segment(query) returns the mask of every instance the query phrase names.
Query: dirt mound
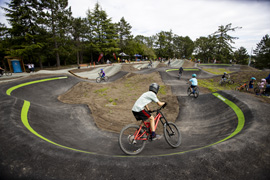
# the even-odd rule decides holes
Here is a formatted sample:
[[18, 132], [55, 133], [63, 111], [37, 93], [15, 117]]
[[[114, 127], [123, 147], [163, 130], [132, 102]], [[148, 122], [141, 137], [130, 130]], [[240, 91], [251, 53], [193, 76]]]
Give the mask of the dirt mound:
[[127, 64], [123, 64], [121, 68], [121, 71], [131, 72], [138, 71], [138, 68], [137, 70], [134, 66], [133, 68], [133, 65]]
[[[91, 111], [97, 126], [102, 129], [114, 132], [119, 132], [125, 125], [136, 122], [131, 110], [136, 100], [140, 97], [142, 93], [148, 91], [149, 85], [154, 82], [158, 83], [161, 87], [158, 96], [159, 100], [167, 102], [168, 106], [164, 110], [164, 112], [169, 121], [173, 121], [174, 122], [178, 115], [179, 109], [178, 101], [176, 97], [172, 95], [171, 88], [170, 86], [166, 86], [162, 81], [159, 73], [155, 72], [150, 74], [135, 74], [131, 73], [127, 74], [124, 78], [118, 80], [113, 83], [103, 84], [99, 84], [87, 82], [80, 82], [67, 92], [57, 98], [64, 103], [77, 104], [87, 104]], [[158, 106], [153, 102], [149, 107], [152, 109], [156, 109]], [[159, 129], [162, 130], [161, 126]]]
[[193, 68], [195, 65], [195, 63], [188, 60], [185, 60], [185, 61], [182, 67], [185, 68]]

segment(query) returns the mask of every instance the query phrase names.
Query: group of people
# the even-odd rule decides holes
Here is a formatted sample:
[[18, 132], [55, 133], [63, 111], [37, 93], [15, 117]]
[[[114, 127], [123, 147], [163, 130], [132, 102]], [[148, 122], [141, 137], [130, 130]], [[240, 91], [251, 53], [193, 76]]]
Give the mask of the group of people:
[[25, 66], [27, 66], [29, 70], [29, 73], [33, 73], [34, 71], [34, 64], [25, 64]]
[[[259, 95], [263, 95], [270, 96], [270, 75], [269, 73], [268, 77], [261, 79], [259, 83], [258, 82], [258, 86], [260, 91], [258, 94]], [[249, 81], [248, 87], [248, 91], [251, 92], [254, 88], [254, 86], [256, 79], [255, 77], [251, 77], [251, 79]]]

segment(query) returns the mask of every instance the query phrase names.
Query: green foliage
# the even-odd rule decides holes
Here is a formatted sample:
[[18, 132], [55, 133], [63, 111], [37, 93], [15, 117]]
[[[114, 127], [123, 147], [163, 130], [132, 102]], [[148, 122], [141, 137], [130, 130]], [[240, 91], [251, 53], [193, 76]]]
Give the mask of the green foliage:
[[255, 48], [254, 52], [256, 55], [255, 59], [256, 59], [255, 67], [256, 65], [256, 67], [261, 69], [266, 68], [270, 68], [270, 38], [268, 34], [267, 33], [257, 45], [256, 50]]

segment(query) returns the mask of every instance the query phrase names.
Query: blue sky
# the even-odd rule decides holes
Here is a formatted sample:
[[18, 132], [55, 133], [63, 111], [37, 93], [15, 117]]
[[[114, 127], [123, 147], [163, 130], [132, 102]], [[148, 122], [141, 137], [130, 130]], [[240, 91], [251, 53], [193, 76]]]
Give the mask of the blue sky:
[[[69, 0], [69, 6], [71, 6], [74, 17], [86, 17], [86, 12], [88, 9], [93, 10], [95, 4], [99, 2], [103, 10], [107, 12], [108, 16], [112, 18], [112, 22], [119, 22], [122, 17], [132, 26], [132, 33], [134, 36], [139, 35], [150, 36], [162, 31], [171, 31], [180, 36], [188, 36], [194, 41], [201, 36], [207, 36], [217, 31], [218, 26], [232, 23], [232, 27], [238, 26], [243, 28], [229, 33], [232, 36], [239, 37], [239, 39], [235, 41], [234, 47], [238, 48], [241, 46], [245, 47], [250, 54], [251, 48], [255, 49], [257, 43], [259, 43], [263, 36], [270, 33], [270, 0]], [[0, 21], [7, 24], [2, 8], [0, 11]], [[3, 2], [9, 2], [9, 0], [0, 0], [0, 6], [3, 6]]]

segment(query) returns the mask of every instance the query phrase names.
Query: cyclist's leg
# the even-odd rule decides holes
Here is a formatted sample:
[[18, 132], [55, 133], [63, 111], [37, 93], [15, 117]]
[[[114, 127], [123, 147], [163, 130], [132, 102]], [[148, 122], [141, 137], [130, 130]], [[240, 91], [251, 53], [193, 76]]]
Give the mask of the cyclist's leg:
[[155, 123], [154, 118], [152, 115], [149, 119], [150, 123], [150, 127], [153, 135], [153, 131], [155, 134]]

